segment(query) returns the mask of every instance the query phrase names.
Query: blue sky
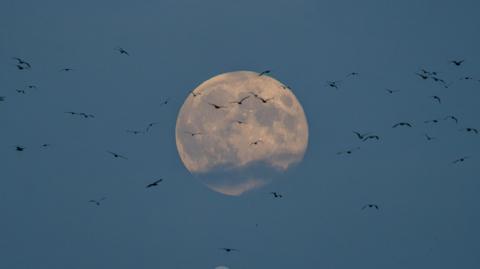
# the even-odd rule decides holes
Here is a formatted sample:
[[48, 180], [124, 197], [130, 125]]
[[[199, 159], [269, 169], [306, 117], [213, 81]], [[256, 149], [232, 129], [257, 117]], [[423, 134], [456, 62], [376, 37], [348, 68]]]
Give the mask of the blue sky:
[[[480, 76], [479, 2], [475, 1], [180, 1], [6, 1], [0, 2], [0, 96], [7, 97], [0, 105], [0, 213], [0, 268], [212, 268], [223, 264], [235, 268], [478, 268], [477, 243], [480, 238], [478, 162], [479, 136], [458, 130], [465, 127], [478, 127]], [[309, 145], [303, 162], [277, 182], [260, 191], [238, 197], [229, 197], [211, 191], [189, 174], [179, 159], [174, 140], [175, 122], [180, 107], [190, 90], [211, 77], [226, 72], [240, 70], [262, 71], [271, 68], [273, 77], [290, 86], [304, 108], [309, 124]], [[422, 68], [439, 72], [439, 76], [453, 83], [447, 90], [431, 80], [421, 80], [414, 74]], [[358, 77], [344, 81], [338, 91], [327, 87], [325, 81], [342, 79], [352, 71], [361, 73]], [[125, 129], [139, 129], [154, 121], [162, 122], [146, 135], [136, 136], [126, 133]], [[360, 142], [351, 130], [375, 132], [381, 141]], [[22, 57], [32, 64], [32, 70], [18, 71], [12, 57]], [[441, 118], [451, 114], [461, 119], [458, 124], [443, 120], [438, 124], [424, 124], [425, 120]], [[71, 117], [64, 111], [76, 111], [96, 114], [94, 120]], [[166, 179], [158, 188], [146, 190], [145, 185], [160, 177]], [[350, 156], [336, 155], [338, 151], [357, 146], [362, 148]], [[414, 128], [392, 129], [392, 125], [400, 121], [410, 121]], [[365, 203], [378, 203], [382, 210], [360, 210]], [[112, 159], [107, 150], [127, 155], [128, 160]], [[108, 198], [98, 208], [87, 202], [104, 196]], [[275, 190], [284, 194], [284, 199], [273, 199], [267, 192]], [[23, 95], [15, 92], [31, 84], [38, 86]], [[221, 247], [239, 248], [239, 253], [222, 253]], [[458, 166], [451, 161], [464, 156], [472, 157]], [[450, 63], [451, 59], [467, 59], [459, 68]], [[132, 55], [121, 55], [114, 49], [120, 45]], [[441, 96], [442, 104], [432, 102], [431, 95]], [[15, 151], [16, 144], [26, 146], [24, 153]], [[424, 133], [437, 137], [435, 141], [426, 141]], [[460, 81], [463, 76], [473, 76], [476, 81]], [[385, 88], [400, 90], [394, 94], [387, 94]], [[72, 72], [59, 72], [64, 67], [74, 68]], [[167, 98], [171, 100], [166, 106], [159, 105]], [[53, 144], [48, 148], [41, 148], [44, 143]]]

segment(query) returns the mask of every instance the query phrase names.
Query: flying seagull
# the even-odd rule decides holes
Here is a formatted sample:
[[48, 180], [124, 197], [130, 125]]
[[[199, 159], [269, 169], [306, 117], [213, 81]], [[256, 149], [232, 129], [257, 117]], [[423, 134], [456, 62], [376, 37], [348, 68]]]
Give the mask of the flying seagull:
[[363, 140], [364, 141], [366, 141], [370, 139], [380, 140], [380, 137], [377, 135], [368, 135], [370, 136], [366, 136]]
[[372, 133], [369, 133], [371, 132], [362, 134], [361, 133], [354, 131], [352, 132], [361, 140], [362, 140], [367, 136]]
[[398, 92], [400, 91], [398, 90], [397, 90], [385, 89], [388, 93], [392, 94]]
[[477, 134], [479, 133], [478, 129], [469, 127], [465, 128], [459, 130], [464, 130], [464, 131]]
[[223, 106], [212, 103], [208, 103], [208, 104], [216, 109], [220, 109], [227, 108], [226, 106]]
[[146, 130], [145, 132], [149, 132], [149, 131], [153, 126], [162, 123], [160, 122], [154, 122], [150, 123], [147, 125]]
[[437, 123], [440, 121], [437, 119], [431, 119], [433, 120], [427, 120], [423, 122], [425, 123]]
[[73, 69], [71, 68], [62, 68], [60, 71], [66, 72], [73, 71]]
[[260, 139], [257, 140], [252, 142], [251, 141], [250, 145], [255, 145], [255, 146], [261, 143], [262, 143], [264, 142]]
[[109, 151], [106, 152], [110, 154], [115, 158], [122, 158], [126, 160], [129, 158], [126, 158], [126, 157], [116, 153]]
[[20, 66], [26, 66], [26, 68], [30, 69], [31, 67], [30, 63], [29, 63], [26, 61], [22, 59], [17, 57], [13, 57], [13, 59], [17, 60], [18, 64], [17, 67]]
[[435, 95], [433, 96], [429, 96], [432, 98], [437, 101], [438, 101], [439, 104], [441, 104], [441, 98], [439, 96]]
[[15, 150], [20, 152], [25, 150], [25, 147], [21, 146], [17, 146], [16, 145]]
[[94, 203], [95, 205], [100, 206], [101, 202], [102, 201], [106, 199], [106, 197], [103, 197], [97, 200], [91, 199], [93, 200], [89, 200], [90, 203]]
[[158, 186], [158, 182], [159, 183], [163, 181], [163, 179], [159, 179], [155, 181], [154, 182], [147, 185], [146, 188], [152, 188], [150, 187]]
[[395, 127], [403, 126], [412, 127], [412, 125], [410, 123], [406, 122], [400, 122], [398, 123], [392, 126], [394, 127], [391, 128], [397, 128]]
[[200, 132], [193, 132], [185, 131], [183, 132], [193, 137], [198, 135], [202, 135], [202, 133]]
[[346, 77], [354, 76], [358, 76], [360, 74], [357, 72], [352, 72], [348, 74], [347, 73]]
[[264, 98], [253, 92], [250, 92], [255, 98], [259, 100], [263, 103], [266, 103], [271, 100], [275, 98], [274, 97], [265, 99], [266, 98]]
[[194, 97], [198, 97], [196, 96], [201, 95], [200, 91], [199, 93], [195, 93], [193, 89], [191, 92], [190, 90], [190, 94]]
[[242, 98], [238, 101], [233, 101], [229, 103], [234, 103], [240, 105], [242, 105], [245, 100], [251, 97], [250, 95], [247, 96]]
[[462, 157], [453, 161], [452, 163], [455, 164], [462, 162], [466, 161], [464, 160], [471, 158], [468, 156], [464, 156], [466, 157]]
[[130, 56], [128, 52], [124, 49], [120, 47], [116, 48], [116, 49], [120, 54], [124, 54], [128, 56]]
[[422, 79], [425, 80], [429, 78], [429, 76], [424, 74], [418, 73], [414, 73]]
[[446, 120], [450, 119], [455, 121], [455, 123], [458, 123], [458, 118], [454, 117], [456, 116], [450, 115], [448, 116], [447, 116], [443, 119]]
[[26, 91], [25, 90], [17, 89], [16, 92], [22, 94], [26, 94]]
[[137, 134], [144, 134], [145, 132], [144, 131], [136, 130], [126, 130], [127, 133], [131, 133], [136, 135]]
[[283, 198], [283, 195], [277, 192], [270, 192], [270, 194], [272, 194], [274, 198]]
[[262, 76], [266, 74], [268, 74], [272, 71], [270, 70], [266, 70], [260, 73], [259, 74], [258, 76]]
[[359, 147], [355, 147], [357, 148], [350, 149], [343, 151], [337, 152], [337, 155], [341, 155], [345, 154], [349, 155], [353, 153], [353, 152], [358, 150], [361, 148]]
[[223, 250], [228, 253], [231, 252], [236, 251], [240, 251], [238, 249], [230, 248], [221, 248], [219, 249]]
[[429, 141], [436, 139], [435, 137], [432, 137], [427, 134], [425, 134], [425, 136], [428, 142]]
[[465, 60], [463, 59], [461, 60], [451, 60], [450, 63], [455, 64], [453, 65], [459, 66], [465, 62]]
[[367, 204], [363, 206], [362, 209], [363, 210], [367, 208], [376, 208], [374, 209], [379, 210], [379, 206], [376, 204]]
[[339, 87], [339, 85], [338, 84], [342, 81], [328, 81], [327, 80], [326, 85], [332, 88], [338, 89]]

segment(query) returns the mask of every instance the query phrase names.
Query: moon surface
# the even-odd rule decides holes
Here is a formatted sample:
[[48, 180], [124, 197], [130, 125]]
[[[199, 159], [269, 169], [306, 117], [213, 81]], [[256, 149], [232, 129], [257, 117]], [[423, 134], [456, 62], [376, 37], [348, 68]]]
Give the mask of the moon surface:
[[176, 125], [176, 145], [181, 159], [186, 168], [212, 190], [228, 195], [239, 195], [266, 185], [288, 169], [302, 160], [308, 144], [308, 125], [302, 106], [288, 87], [270, 76], [248, 71], [238, 71], [221, 74], [205, 81], [189, 94], [179, 112]]

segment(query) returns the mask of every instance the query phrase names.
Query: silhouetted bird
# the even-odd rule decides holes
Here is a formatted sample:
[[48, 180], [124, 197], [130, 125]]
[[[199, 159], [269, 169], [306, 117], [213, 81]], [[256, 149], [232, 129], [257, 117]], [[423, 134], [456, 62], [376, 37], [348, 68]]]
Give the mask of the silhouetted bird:
[[358, 150], [361, 148], [359, 147], [355, 147], [357, 148], [350, 149], [343, 151], [337, 152], [337, 155], [341, 155], [345, 154], [349, 155], [353, 153], [353, 152]]
[[262, 143], [264, 142], [260, 139], [255, 141], [250, 143], [250, 145], [255, 145], [255, 146], [261, 143]]
[[216, 109], [220, 109], [227, 108], [226, 106], [217, 105], [213, 103], [208, 103], [208, 104]]
[[357, 72], [352, 72], [348, 74], [347, 73], [346, 77], [354, 76], [358, 76], [360, 74]]
[[102, 200], [103, 202], [106, 198], [107, 197], [103, 197], [97, 200], [89, 200], [90, 203], [94, 203], [95, 205], [100, 206]]
[[473, 77], [469, 76], [466, 76], [459, 79], [460, 80], [473, 80]]
[[23, 68], [29, 68], [27, 69], [31, 68], [30, 62], [29, 64], [27, 61], [26, 61], [22, 59], [17, 57], [13, 57], [13, 59], [17, 60], [18, 64], [18, 65], [23, 66], [25, 67]]
[[17, 64], [16, 66], [18, 70], [24, 70], [27, 68], [21, 65], [19, 65]]
[[17, 89], [16, 92], [20, 94], [26, 94], [26, 91], [25, 90]]
[[155, 181], [154, 182], [147, 185], [146, 188], [152, 188], [150, 187], [158, 186], [158, 182], [159, 183], [163, 181], [163, 179], [159, 179]]
[[455, 64], [453, 65], [459, 66], [466, 60], [463, 59], [461, 60], [451, 60], [450, 63]]
[[246, 122], [241, 120], [236, 120], [235, 122], [240, 125], [246, 124]]
[[283, 195], [277, 192], [270, 192], [270, 194], [272, 194], [274, 198], [283, 198]]
[[144, 134], [145, 132], [144, 131], [136, 130], [126, 130], [127, 133], [131, 133], [136, 135], [139, 134]]
[[86, 118], [92, 118], [96, 117], [92, 114], [89, 114], [81, 112], [77, 112], [67, 111], [69, 112], [64, 112], [71, 115], [80, 116]]
[[397, 128], [395, 127], [403, 126], [412, 127], [412, 125], [410, 123], [406, 122], [402, 122], [398, 123], [392, 126], [394, 127], [391, 128]]
[[271, 100], [275, 98], [274, 97], [266, 99], [253, 92], [250, 92], [255, 98], [259, 100], [263, 103], [266, 103]]
[[266, 74], [268, 74], [272, 71], [270, 70], [266, 70], [260, 73], [259, 74], [258, 76], [262, 76]]
[[25, 150], [25, 147], [21, 146], [17, 146], [15, 147], [16, 151], [20, 151], [20, 152]]
[[129, 56], [129, 53], [124, 49], [120, 47], [116, 48], [116, 49], [120, 54], [124, 54], [128, 56]]
[[396, 90], [386, 89], [387, 92], [391, 94], [398, 92], [400, 91], [398, 90]]
[[338, 84], [342, 81], [327, 81], [326, 83], [328, 84], [326, 85], [332, 88], [338, 89], [339, 87], [339, 85]]
[[432, 98], [437, 101], [438, 101], [439, 104], [441, 104], [441, 98], [439, 96], [433, 95], [435, 96], [429, 96]]
[[455, 121], [455, 123], [458, 123], [459, 119], [452, 115], [448, 115], [450, 116], [447, 116], [443, 119], [446, 120], [450, 119]]
[[466, 157], [462, 157], [453, 161], [452, 163], [455, 164], [462, 162], [466, 161], [464, 160], [471, 158], [468, 156], [464, 156]]
[[376, 204], [367, 204], [363, 206], [362, 209], [363, 210], [367, 208], [376, 208], [374, 209], [379, 210], [379, 206]]
[[200, 132], [192, 132], [184, 131], [184, 133], [188, 134], [193, 137], [198, 135], [202, 135], [202, 133]]
[[431, 119], [433, 120], [427, 120], [423, 122], [425, 123], [437, 123], [440, 121], [436, 119]]
[[28, 85], [27, 88], [30, 89], [36, 89], [39, 88], [35, 85]]
[[370, 132], [362, 134], [358, 132], [354, 131], [352, 132], [359, 138], [357, 139], [363, 140], [367, 135], [371, 134]]
[[414, 73], [422, 79], [425, 80], [429, 78], [429, 76], [424, 74], [418, 73]]
[[465, 131], [468, 132], [478, 134], [479, 131], [475, 128], [468, 127], [466, 128], [460, 129]]
[[0, 102], [7, 100], [6, 99], [6, 97], [4, 96], [0, 96]]
[[242, 105], [243, 103], [246, 99], [250, 98], [250, 95], [242, 98], [238, 101], [233, 101], [229, 103], [235, 103], [239, 105]]
[[194, 93], [196, 92], [192, 91], [189, 93], [194, 97], [198, 97], [196, 96], [201, 95], [200, 91], [199, 93]]
[[52, 144], [45, 143], [41, 145], [43, 148], [50, 147], [51, 145]]
[[162, 123], [160, 122], [151, 122], [153, 123], [149, 123], [146, 128], [146, 131], [144, 132], [149, 132], [152, 127], [156, 125]]
[[160, 105], [167, 105], [169, 103], [170, 99], [168, 96], [164, 101], [162, 101]]
[[368, 141], [366, 140], [373, 139], [378, 140], [381, 138], [377, 135], [368, 135], [370, 136], [366, 136], [363, 140], [364, 141]]
[[240, 251], [238, 249], [230, 248], [221, 248], [219, 249], [223, 250], [228, 253], [231, 252], [236, 251]]
[[73, 71], [73, 69], [71, 68], [63, 68], [59, 71], [70, 72], [68, 71]]
[[429, 141], [436, 139], [435, 137], [432, 137], [427, 134], [425, 134], [425, 136], [428, 142]]
[[110, 154], [115, 158], [121, 158], [127, 160], [127, 159], [126, 157], [116, 153], [109, 151], [106, 152]]

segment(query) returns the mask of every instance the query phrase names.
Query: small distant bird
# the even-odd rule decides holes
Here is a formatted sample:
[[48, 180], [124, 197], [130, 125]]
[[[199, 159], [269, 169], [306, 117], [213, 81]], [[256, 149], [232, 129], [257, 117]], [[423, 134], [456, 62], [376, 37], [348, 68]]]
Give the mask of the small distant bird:
[[459, 66], [465, 62], [465, 60], [463, 59], [461, 60], [451, 60], [450, 63], [455, 64], [453, 65]]
[[231, 252], [236, 251], [240, 251], [238, 249], [230, 248], [221, 248], [219, 249], [223, 250], [228, 253]]
[[236, 120], [235, 122], [240, 125], [246, 124], [246, 122], [241, 120]]
[[283, 195], [277, 192], [270, 192], [270, 194], [272, 194], [274, 198], [283, 198]]
[[360, 133], [355, 131], [351, 131], [358, 137], [358, 139], [362, 140], [367, 136], [372, 133], [369, 133], [371, 132], [362, 134]]
[[264, 142], [260, 139], [255, 141], [254, 141], [249, 144], [251, 145], [255, 145], [255, 146], [261, 143], [262, 143]]
[[400, 91], [398, 90], [397, 90], [385, 89], [388, 93], [392, 94], [398, 92]]
[[266, 74], [268, 74], [272, 71], [270, 70], [266, 70], [260, 73], [259, 74], [258, 76], [262, 76]]
[[423, 122], [425, 123], [437, 123], [440, 121], [436, 119], [431, 119], [433, 120], [427, 120]]
[[376, 208], [374, 209], [379, 210], [379, 206], [376, 204], [367, 204], [363, 206], [362, 209], [363, 210], [367, 208]]
[[137, 134], [141, 134], [146, 133], [144, 131], [136, 130], [126, 130], [127, 133], [131, 133], [137, 135]]
[[35, 85], [28, 85], [27, 88], [30, 89], [36, 89], [39, 88]]
[[436, 139], [435, 137], [432, 137], [427, 134], [425, 134], [425, 136], [428, 142], [429, 141]]
[[155, 181], [154, 182], [147, 185], [146, 188], [149, 188], [154, 187], [159, 185], [157, 184], [163, 181], [163, 179], [159, 179]]
[[435, 76], [430, 77], [436, 82], [440, 82], [444, 84], [446, 84], [446, 81], [442, 79]]
[[360, 74], [357, 72], [352, 72], [348, 74], [347, 73], [346, 77], [354, 76], [358, 76]]
[[26, 94], [26, 91], [25, 90], [17, 89], [16, 92], [22, 94]]
[[421, 79], [426, 80], [430, 77], [429, 76], [424, 74], [418, 73], [414, 73], [421, 78]]
[[124, 54], [128, 56], [130, 56], [128, 52], [124, 49], [120, 47], [116, 48], [116, 49], [120, 54]]
[[208, 104], [216, 109], [220, 109], [227, 108], [226, 106], [223, 106], [212, 103], [208, 103]]
[[471, 157], [467, 156], [464, 156], [466, 157], [462, 157], [453, 161], [452, 163], [455, 164], [462, 162], [463, 162]]
[[245, 100], [251, 97], [250, 95], [247, 96], [242, 98], [238, 101], [233, 101], [229, 103], [234, 103], [240, 105], [242, 105]]
[[366, 136], [363, 140], [364, 141], [366, 141], [370, 139], [380, 140], [380, 137], [377, 135], [368, 135], [370, 136]]
[[458, 123], [459, 119], [452, 115], [448, 115], [450, 116], [447, 116], [443, 119], [446, 120], [450, 119], [455, 121], [455, 123]]
[[202, 94], [199, 92], [200, 93], [195, 93], [192, 89], [192, 91], [190, 91], [190, 94], [194, 97], [196, 97]]
[[406, 122], [400, 122], [398, 123], [392, 126], [394, 127], [391, 128], [397, 128], [395, 127], [403, 126], [412, 127], [412, 125], [410, 123]]
[[151, 122], [153, 123], [149, 123], [146, 128], [145, 132], [149, 132], [149, 131], [153, 126], [162, 123], [160, 122]]
[[342, 81], [327, 81], [326, 83], [328, 84], [326, 85], [332, 88], [338, 89], [339, 87], [339, 83]]
[[167, 105], [169, 103], [170, 99], [168, 96], [164, 101], [162, 101], [160, 105]]
[[126, 158], [126, 157], [116, 153], [109, 151], [106, 152], [110, 154], [115, 158], [121, 158], [126, 160], [129, 158]]
[[202, 135], [202, 133], [200, 132], [193, 132], [185, 131], [183, 132], [193, 137], [198, 135]]
[[13, 59], [17, 60], [18, 64], [17, 67], [20, 66], [22, 66], [23, 68], [27, 67], [26, 68], [30, 69], [31, 67], [30, 63], [29, 63], [26, 61], [22, 59], [17, 57], [13, 57]]
[[291, 90], [291, 87], [290, 87], [286, 85], [281, 85], [281, 86], [284, 90], [288, 90], [286, 89]]
[[70, 72], [68, 71], [73, 71], [73, 69], [71, 68], [63, 68], [59, 71]]
[[52, 144], [45, 143], [41, 145], [43, 148], [50, 147], [51, 145]]
[[100, 206], [102, 200], [103, 202], [106, 198], [107, 197], [103, 197], [97, 200], [89, 200], [90, 203], [94, 203], [95, 205]]
[[460, 80], [473, 80], [473, 77], [469, 76], [466, 76], [459, 79]]
[[21, 146], [17, 146], [15, 147], [16, 151], [19, 151], [20, 152], [25, 150], [25, 147]]
[[259, 100], [263, 103], [266, 103], [271, 100], [275, 98], [274, 97], [265, 99], [266, 98], [264, 98], [253, 92], [250, 92], [255, 98]]
[[441, 104], [441, 98], [439, 96], [433, 95], [435, 96], [430, 96], [431, 98], [437, 101], [438, 101], [439, 104]]
[[353, 153], [353, 152], [358, 150], [361, 148], [359, 147], [355, 147], [357, 148], [350, 149], [343, 151], [337, 152], [337, 155], [341, 155], [345, 154], [349, 155]]
[[92, 118], [96, 117], [92, 114], [89, 114], [81, 112], [77, 112], [69, 111], [64, 113], [77, 116], [81, 116], [85, 118]]
[[18, 70], [25, 70], [26, 68], [24, 66], [20, 65], [17, 64], [16, 66]]
[[479, 133], [478, 129], [469, 127], [461, 129], [462, 132], [463, 130], [467, 132], [478, 134]]
[[0, 96], [0, 102], [7, 100], [6, 99], [6, 97], [4, 96]]

